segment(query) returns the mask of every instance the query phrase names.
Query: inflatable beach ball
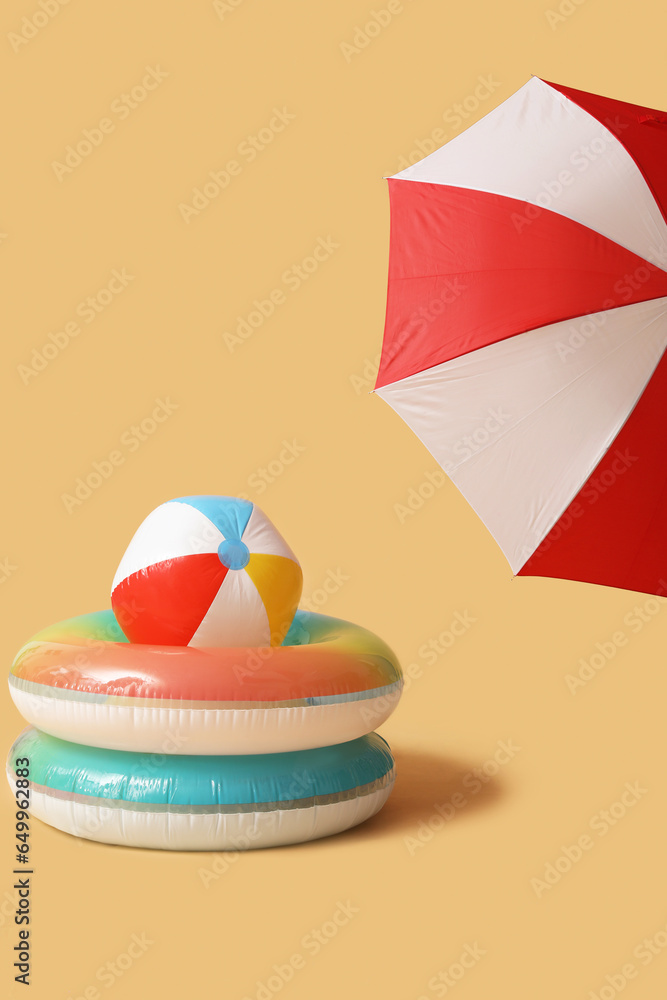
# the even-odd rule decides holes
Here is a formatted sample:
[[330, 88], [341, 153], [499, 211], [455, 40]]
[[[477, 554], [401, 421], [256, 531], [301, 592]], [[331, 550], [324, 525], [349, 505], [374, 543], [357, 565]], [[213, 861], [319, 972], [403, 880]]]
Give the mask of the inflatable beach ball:
[[112, 607], [129, 641], [139, 643], [201, 646], [257, 646], [280, 645], [298, 606], [302, 588], [302, 573], [297, 558], [265, 514], [252, 502], [226, 496], [191, 496], [169, 501], [156, 508], [141, 524], [123, 556], [112, 585]]

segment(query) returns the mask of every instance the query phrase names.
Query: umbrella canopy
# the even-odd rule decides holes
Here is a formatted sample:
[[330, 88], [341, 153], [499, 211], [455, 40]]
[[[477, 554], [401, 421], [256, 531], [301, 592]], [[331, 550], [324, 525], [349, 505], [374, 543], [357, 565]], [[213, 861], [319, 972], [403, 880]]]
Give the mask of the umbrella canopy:
[[667, 473], [667, 177], [667, 113], [594, 95], [534, 78], [498, 108], [437, 151], [389, 179], [391, 230], [386, 325], [376, 390], [413, 429], [491, 531], [516, 574], [559, 577], [652, 593], [667, 593]]

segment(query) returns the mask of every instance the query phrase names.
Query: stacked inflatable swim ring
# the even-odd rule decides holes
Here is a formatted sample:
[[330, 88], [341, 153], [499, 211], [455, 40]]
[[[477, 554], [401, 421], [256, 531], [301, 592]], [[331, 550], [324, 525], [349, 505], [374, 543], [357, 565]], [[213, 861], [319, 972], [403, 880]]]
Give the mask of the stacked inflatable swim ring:
[[8, 755], [8, 777], [11, 785], [28, 770], [31, 815], [65, 832], [106, 843], [179, 850], [233, 850], [296, 843], [342, 831], [376, 814], [390, 795], [395, 773], [390, 747], [373, 730], [389, 716], [400, 696], [403, 678], [395, 656], [377, 636], [351, 623], [297, 609], [301, 591], [301, 572], [297, 558], [262, 512], [253, 503], [225, 497], [187, 497], [161, 505], [141, 524], [121, 562], [112, 589], [112, 609], [69, 619], [37, 633], [17, 654], [8, 680], [13, 701], [31, 726], [20, 735]]

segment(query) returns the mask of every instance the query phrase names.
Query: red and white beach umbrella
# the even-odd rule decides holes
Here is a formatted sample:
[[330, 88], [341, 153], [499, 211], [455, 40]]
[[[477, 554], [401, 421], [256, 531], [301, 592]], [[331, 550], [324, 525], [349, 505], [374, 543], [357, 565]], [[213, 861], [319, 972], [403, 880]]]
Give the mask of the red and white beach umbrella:
[[667, 434], [667, 114], [533, 79], [495, 110], [437, 151], [389, 179], [391, 230], [386, 325], [376, 390], [413, 429], [491, 531], [516, 574], [561, 577], [651, 593], [667, 592]]

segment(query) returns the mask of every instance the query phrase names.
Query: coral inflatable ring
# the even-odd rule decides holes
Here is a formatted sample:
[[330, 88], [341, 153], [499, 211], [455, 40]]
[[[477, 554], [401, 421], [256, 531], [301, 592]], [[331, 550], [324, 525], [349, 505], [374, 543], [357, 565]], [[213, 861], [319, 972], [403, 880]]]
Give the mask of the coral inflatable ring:
[[13, 788], [25, 760], [29, 760], [31, 815], [69, 834], [106, 843], [145, 848], [216, 851], [247, 849], [297, 843], [338, 833], [368, 819], [382, 807], [391, 792], [395, 775], [393, 758], [385, 741], [374, 733], [344, 744], [306, 751], [254, 756], [158, 756], [88, 747], [54, 738], [30, 727], [20, 735], [8, 755], [7, 774]]
[[153, 645], [128, 642], [111, 610], [71, 618], [40, 632], [17, 653], [9, 678], [11, 696], [24, 718], [47, 734], [65, 740], [113, 750], [160, 754], [200, 755], [285, 753], [352, 741], [375, 729], [388, 717], [401, 695], [402, 677], [399, 664], [388, 646], [372, 633], [352, 623], [298, 610], [282, 645], [250, 648]]

